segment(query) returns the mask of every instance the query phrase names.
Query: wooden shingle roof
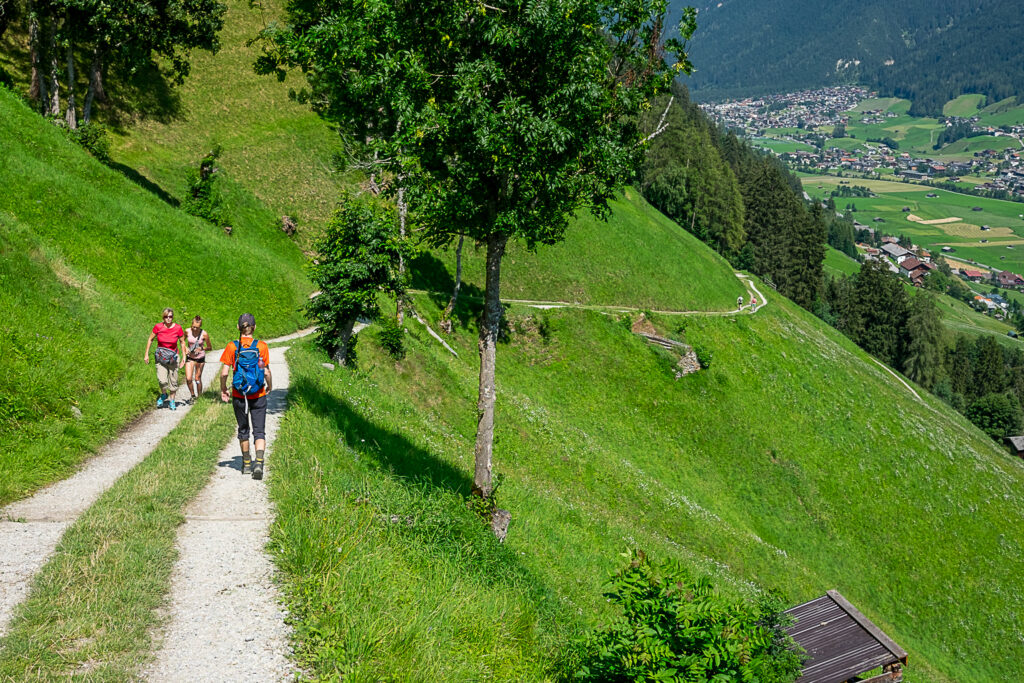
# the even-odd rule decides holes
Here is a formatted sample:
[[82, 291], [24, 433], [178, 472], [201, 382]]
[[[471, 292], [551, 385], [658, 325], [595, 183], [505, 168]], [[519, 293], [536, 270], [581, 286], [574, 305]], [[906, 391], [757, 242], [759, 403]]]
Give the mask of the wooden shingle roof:
[[879, 667], [894, 664], [906, 664], [908, 654], [836, 591], [830, 590], [826, 595], [786, 610], [797, 621], [786, 631], [805, 650], [808, 658], [798, 683], [842, 683], [853, 677]]

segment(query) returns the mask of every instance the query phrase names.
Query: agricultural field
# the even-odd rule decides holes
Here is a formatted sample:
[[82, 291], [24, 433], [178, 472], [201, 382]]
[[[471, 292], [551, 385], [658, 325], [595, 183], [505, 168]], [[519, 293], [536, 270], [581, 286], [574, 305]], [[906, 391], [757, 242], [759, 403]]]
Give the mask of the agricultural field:
[[943, 108], [943, 115], [967, 118], [978, 114], [981, 109], [984, 105], [986, 100], [986, 96], [978, 94], [964, 94], [946, 103]]
[[[995, 268], [1021, 272], [1024, 268], [1024, 205], [1012, 202], [974, 197], [913, 184], [880, 180], [843, 179], [832, 176], [805, 176], [802, 180], [806, 191], [811, 197], [824, 198], [841, 183], [868, 187], [877, 197], [835, 197], [838, 210], [843, 210], [847, 204], [856, 205], [858, 222], [870, 225], [890, 234], [905, 234], [921, 247], [938, 252], [944, 246], [953, 247], [952, 255], [969, 262], [975, 262]], [[874, 222], [876, 217], [885, 222]]]

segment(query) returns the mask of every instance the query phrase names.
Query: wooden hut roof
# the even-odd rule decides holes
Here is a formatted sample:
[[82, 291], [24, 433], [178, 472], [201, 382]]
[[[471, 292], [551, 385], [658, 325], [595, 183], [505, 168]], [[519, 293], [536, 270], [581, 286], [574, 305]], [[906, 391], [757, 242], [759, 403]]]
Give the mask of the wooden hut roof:
[[830, 590], [826, 595], [786, 610], [797, 621], [786, 630], [794, 640], [805, 649], [808, 658], [798, 683], [841, 683], [875, 668], [898, 663], [906, 664], [908, 654], [836, 591]]

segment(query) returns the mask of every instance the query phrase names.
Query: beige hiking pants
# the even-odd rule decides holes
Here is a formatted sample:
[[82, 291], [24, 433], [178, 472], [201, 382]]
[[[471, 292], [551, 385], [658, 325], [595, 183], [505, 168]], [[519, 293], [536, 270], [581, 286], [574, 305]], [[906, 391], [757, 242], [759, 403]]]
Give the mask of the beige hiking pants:
[[161, 393], [168, 395], [168, 398], [175, 399], [178, 388], [178, 365], [176, 364], [170, 367], [166, 367], [158, 363], [156, 365], [157, 377], [160, 387]]

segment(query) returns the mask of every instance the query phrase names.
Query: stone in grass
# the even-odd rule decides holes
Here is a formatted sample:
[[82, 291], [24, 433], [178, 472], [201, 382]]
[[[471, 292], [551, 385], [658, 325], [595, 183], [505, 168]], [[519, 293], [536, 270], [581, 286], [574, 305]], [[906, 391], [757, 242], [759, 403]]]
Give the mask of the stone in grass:
[[75, 419], [82, 419], [83, 415], [81, 410], [76, 406], [71, 406], [71, 411]]
[[492, 514], [491, 523], [492, 530], [499, 542], [503, 543], [506, 537], [511, 518], [511, 514], [508, 510], [500, 509], [495, 509]]
[[334, 370], [336, 366], [332, 363], [324, 362], [321, 366], [331, 371], [333, 371]]

